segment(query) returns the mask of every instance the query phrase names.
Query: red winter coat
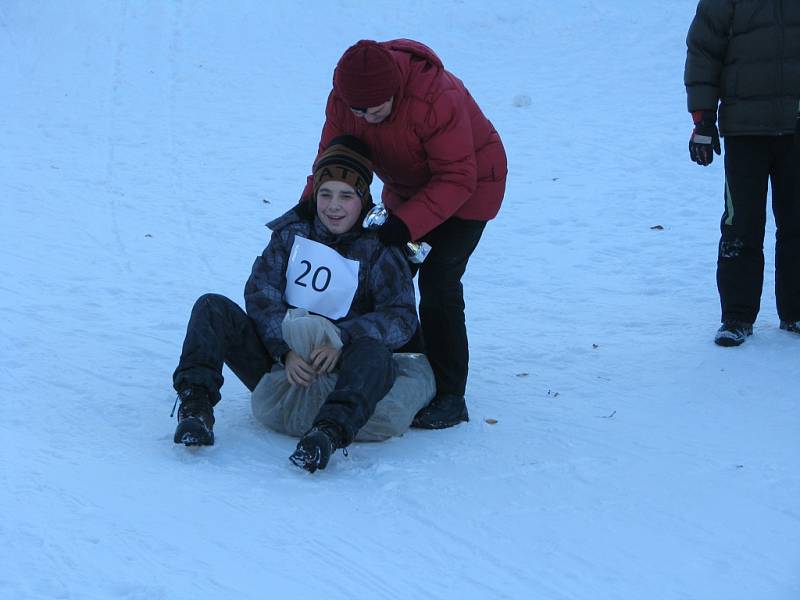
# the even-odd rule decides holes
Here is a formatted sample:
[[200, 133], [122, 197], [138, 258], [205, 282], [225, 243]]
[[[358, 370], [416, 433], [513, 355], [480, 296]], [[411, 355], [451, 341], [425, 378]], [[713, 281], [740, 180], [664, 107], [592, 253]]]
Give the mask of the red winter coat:
[[[489, 220], [496, 216], [503, 198], [507, 172], [506, 154], [499, 135], [460, 80], [445, 69], [437, 55], [427, 46], [411, 40], [401, 39], [380, 43], [395, 57], [404, 81], [395, 97], [391, 115], [381, 123], [371, 124], [353, 114], [343, 100], [333, 90], [329, 95], [320, 143], [320, 152], [335, 136], [350, 134], [362, 139], [372, 151], [374, 169], [384, 184], [382, 198], [384, 205], [407, 225], [413, 240], [417, 240], [452, 216], [474, 220]], [[313, 192], [311, 177], [301, 197], [306, 198]]]

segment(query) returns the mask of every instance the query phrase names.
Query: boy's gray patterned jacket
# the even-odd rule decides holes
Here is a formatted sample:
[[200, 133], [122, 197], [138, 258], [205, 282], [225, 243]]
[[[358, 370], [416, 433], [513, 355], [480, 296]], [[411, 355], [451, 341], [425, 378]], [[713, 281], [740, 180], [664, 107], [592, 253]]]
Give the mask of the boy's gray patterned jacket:
[[358, 286], [348, 314], [334, 323], [340, 328], [343, 344], [363, 336], [377, 339], [393, 350], [402, 346], [412, 337], [418, 325], [412, 279], [407, 262], [398, 248], [383, 246], [375, 233], [363, 230], [360, 225], [345, 234], [331, 234], [315, 215], [313, 221], [302, 217], [295, 208], [267, 224], [273, 232], [269, 244], [255, 261], [244, 291], [247, 315], [253, 320], [260, 337], [270, 355], [277, 361], [290, 349], [282, 338], [281, 324], [290, 306], [284, 299], [288, 258], [296, 235], [322, 243], [334, 249], [345, 258], [359, 261]]

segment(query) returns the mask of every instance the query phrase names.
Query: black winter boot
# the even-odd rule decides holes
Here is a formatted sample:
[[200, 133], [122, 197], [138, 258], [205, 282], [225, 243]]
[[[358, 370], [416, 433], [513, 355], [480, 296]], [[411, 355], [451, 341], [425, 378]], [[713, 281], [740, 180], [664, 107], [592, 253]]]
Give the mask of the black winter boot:
[[178, 412], [178, 424], [174, 436], [174, 443], [178, 444], [182, 443], [187, 446], [214, 445], [214, 439], [213, 426], [215, 421], [208, 391], [203, 386], [187, 385], [178, 394], [180, 405]]
[[336, 449], [345, 447], [342, 443], [338, 425], [327, 422], [316, 424], [299, 441], [294, 452], [290, 457], [290, 461], [296, 466], [313, 473], [318, 469], [325, 469], [332, 455]]
[[794, 333], [800, 334], [800, 321], [785, 321], [781, 320], [780, 323], [780, 329], [788, 331]]
[[716, 333], [714, 341], [717, 345], [727, 347], [732, 347], [741, 345], [753, 332], [753, 324], [732, 320], [723, 321], [721, 326]]
[[457, 425], [458, 423], [470, 421], [464, 397], [450, 394], [445, 394], [434, 398], [429, 405], [420, 410], [416, 415], [411, 423], [411, 427], [423, 429], [444, 429]]

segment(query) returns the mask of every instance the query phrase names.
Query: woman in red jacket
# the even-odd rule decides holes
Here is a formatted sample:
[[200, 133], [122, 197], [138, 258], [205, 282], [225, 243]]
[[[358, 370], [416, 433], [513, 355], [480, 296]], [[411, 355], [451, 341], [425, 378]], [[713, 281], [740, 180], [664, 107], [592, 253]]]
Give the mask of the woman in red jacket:
[[[362, 40], [344, 52], [335, 69], [319, 149], [323, 148], [336, 136], [347, 134], [359, 137], [373, 150], [374, 170], [384, 184], [382, 201], [391, 214], [379, 233], [383, 243], [401, 245], [409, 241], [427, 241], [433, 249], [419, 269], [420, 317], [425, 348], [436, 377], [437, 397], [416, 416], [413, 426], [434, 429], [446, 428], [469, 419], [464, 397], [468, 368], [468, 344], [465, 324], [462, 279], [469, 258], [479, 241], [487, 221], [495, 217], [503, 200], [507, 171], [506, 155], [500, 137], [461, 81], [443, 67], [442, 62], [429, 47], [411, 40], [402, 39], [385, 42]], [[310, 196], [310, 186], [302, 196]]]

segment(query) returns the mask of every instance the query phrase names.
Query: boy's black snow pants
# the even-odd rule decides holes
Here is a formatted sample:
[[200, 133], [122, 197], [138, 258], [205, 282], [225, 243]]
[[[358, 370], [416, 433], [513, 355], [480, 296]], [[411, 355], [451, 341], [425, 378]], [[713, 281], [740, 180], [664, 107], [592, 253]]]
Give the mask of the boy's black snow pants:
[[737, 320], [753, 324], [759, 311], [764, 269], [763, 245], [765, 236], [767, 191], [769, 182], [772, 188], [772, 207], [776, 224], [775, 268], [775, 288], [778, 316], [783, 321], [800, 321], [800, 144], [793, 135], [780, 136], [729, 136], [725, 138], [725, 209], [721, 221], [721, 237], [718, 250], [717, 281], [721, 302], [722, 320]]
[[[223, 382], [222, 369], [225, 363], [251, 392], [265, 373], [273, 367], [274, 361], [263, 345], [251, 319], [236, 303], [226, 297], [215, 294], [207, 294], [200, 297], [193, 307], [179, 363], [173, 375], [174, 386], [177, 391], [188, 384], [201, 385], [208, 389], [213, 404], [218, 403]], [[388, 393], [394, 383], [396, 374], [391, 351], [379, 341], [369, 338], [357, 338], [343, 347], [338, 369], [338, 378], [335, 388], [321, 408], [314, 422], [327, 421], [337, 424], [340, 428], [346, 445], [351, 443], [356, 434], [372, 415], [378, 402]]]
[[226, 297], [216, 294], [205, 294], [198, 299], [193, 306], [179, 363], [173, 375], [174, 389], [179, 390], [187, 384], [201, 385], [207, 389], [214, 405], [220, 400], [220, 388], [224, 381], [222, 373], [224, 362], [251, 392], [275, 363], [263, 345], [252, 321], [236, 303]]
[[349, 445], [357, 433], [367, 422], [374, 412], [378, 402], [386, 395], [394, 384], [396, 377], [396, 372], [391, 350], [380, 341], [370, 338], [358, 338], [350, 342], [343, 347], [338, 369], [338, 377], [335, 387], [320, 409], [313, 423], [317, 424], [326, 421], [336, 423], [340, 428], [344, 445]]

